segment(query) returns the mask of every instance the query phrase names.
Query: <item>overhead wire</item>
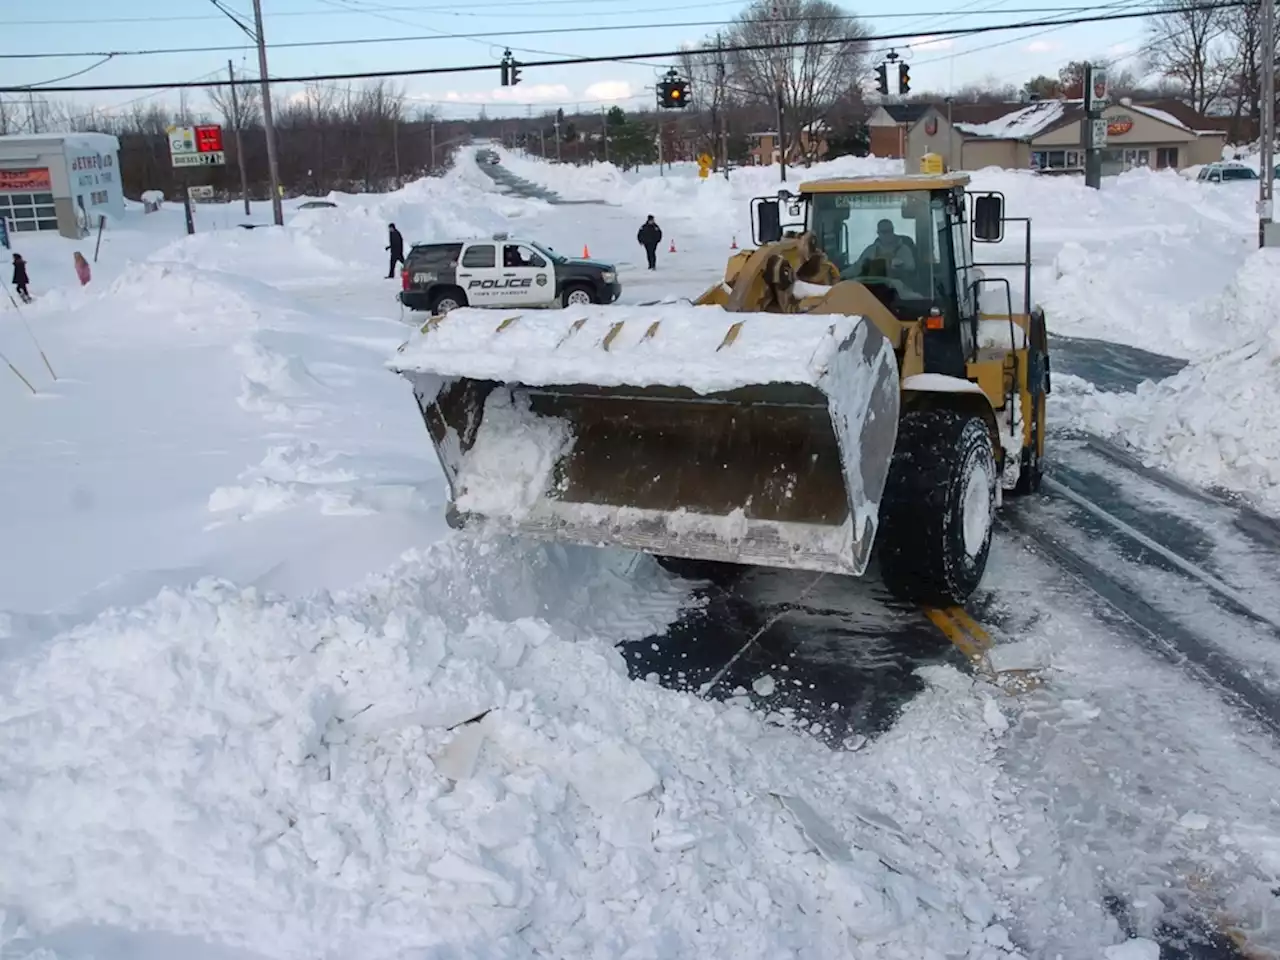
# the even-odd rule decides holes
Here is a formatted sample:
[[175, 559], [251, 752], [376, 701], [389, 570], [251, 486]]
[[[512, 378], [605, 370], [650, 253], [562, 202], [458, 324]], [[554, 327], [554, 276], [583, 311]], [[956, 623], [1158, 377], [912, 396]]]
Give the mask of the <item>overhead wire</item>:
[[[851, 43], [881, 43], [894, 40], [910, 40], [922, 35], [918, 32], [749, 43], [723, 44], [694, 51], [681, 49], [647, 52], [566, 57], [551, 60], [527, 61], [521, 65], [526, 68], [557, 67], [647, 59], [651, 60], [681, 57], [694, 52], [704, 55], [847, 45]], [[982, 25], [945, 31], [940, 35], [953, 38], [1008, 31], [1135, 19], [1161, 13], [1159, 6], [1057, 20], [1035, 20], [1012, 23]], [[281, 77], [275, 82], [293, 83], [475, 73], [492, 71], [496, 63], [475, 64], [305, 75]], [[92, 92], [194, 87], [201, 84], [161, 81], [149, 83], [75, 85], [46, 88], [48, 92]], [[1227, 9], [1245, 5], [1249, 0], [1212, 0], [1183, 6], [1183, 10]], [[20, 92], [27, 88], [19, 86], [0, 86], [0, 92]], [[228, 86], [234, 82], [228, 79], [211, 82], [208, 86]], [[237, 79], [235, 85], [246, 85], [257, 81]]]

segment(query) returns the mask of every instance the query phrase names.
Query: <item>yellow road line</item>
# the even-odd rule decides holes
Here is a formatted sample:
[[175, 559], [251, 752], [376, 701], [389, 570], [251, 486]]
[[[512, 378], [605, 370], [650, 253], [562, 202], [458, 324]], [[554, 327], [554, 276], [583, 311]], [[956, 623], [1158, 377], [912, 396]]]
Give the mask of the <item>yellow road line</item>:
[[924, 607], [924, 613], [928, 618], [966, 657], [975, 662], [981, 662], [992, 645], [991, 637], [959, 606], [944, 608]]

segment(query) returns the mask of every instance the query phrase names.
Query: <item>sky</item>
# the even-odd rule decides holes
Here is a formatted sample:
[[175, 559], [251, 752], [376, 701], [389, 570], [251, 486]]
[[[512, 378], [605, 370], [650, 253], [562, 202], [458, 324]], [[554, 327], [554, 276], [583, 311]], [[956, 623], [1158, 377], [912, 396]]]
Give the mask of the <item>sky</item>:
[[[492, 64], [487, 71], [404, 78], [395, 81], [411, 102], [434, 108], [443, 117], [475, 116], [483, 104], [489, 116], [537, 115], [547, 109], [617, 105], [630, 110], [654, 103], [653, 84], [673, 60], [524, 68], [518, 86], [502, 88], [498, 63], [507, 46], [518, 60], [670, 51], [722, 30], [747, 4], [741, 0], [712, 0], [694, 5], [673, 0], [653, 0], [638, 10], [632, 0], [331, 0], [262, 0], [271, 75], [278, 76]], [[0, 54], [106, 52], [179, 47], [226, 47], [210, 52], [115, 57], [96, 67], [102, 56], [0, 59], [1, 85], [40, 84], [93, 67], [67, 83], [115, 84], [201, 80], [225, 75], [228, 58], [244, 73], [257, 75], [257, 53], [244, 33], [209, 0], [44, 0], [40, 3], [7, 3], [0, 12]], [[896, 48], [911, 63], [912, 90], [945, 92], [975, 81], [1020, 83], [1039, 73], [1056, 74], [1058, 67], [1071, 59], [1130, 57], [1142, 39], [1142, 20], [1131, 20], [946, 39], [936, 33], [951, 28], [1076, 16], [1071, 10], [1106, 13], [1134, 4], [1135, 0], [868, 0], [840, 5], [863, 19], [873, 34], [923, 32]], [[121, 92], [63, 94], [80, 106], [117, 106], [140, 98], [176, 104], [176, 93]], [[405, 41], [288, 48], [283, 43], [415, 37]], [[252, 0], [219, 0], [252, 25]], [[198, 89], [188, 96], [193, 110], [203, 108], [207, 101]]]

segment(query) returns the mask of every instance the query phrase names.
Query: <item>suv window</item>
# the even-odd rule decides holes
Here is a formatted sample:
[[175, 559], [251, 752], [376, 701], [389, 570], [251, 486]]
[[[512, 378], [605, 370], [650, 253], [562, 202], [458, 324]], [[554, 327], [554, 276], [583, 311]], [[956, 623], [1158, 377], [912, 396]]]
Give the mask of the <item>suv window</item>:
[[433, 244], [414, 247], [411, 251], [408, 259], [416, 264], [436, 266], [443, 266], [456, 260], [462, 248], [462, 244], [456, 243], [454, 244]]
[[1225, 180], [1252, 180], [1259, 178], [1252, 169], [1241, 166], [1230, 166], [1222, 168], [1222, 178]]
[[466, 268], [491, 268], [496, 265], [494, 244], [471, 245], [464, 254], [461, 265]]
[[507, 243], [504, 247], [504, 266], [511, 267], [525, 267], [542, 268], [546, 266], [546, 261], [541, 255], [528, 246]]

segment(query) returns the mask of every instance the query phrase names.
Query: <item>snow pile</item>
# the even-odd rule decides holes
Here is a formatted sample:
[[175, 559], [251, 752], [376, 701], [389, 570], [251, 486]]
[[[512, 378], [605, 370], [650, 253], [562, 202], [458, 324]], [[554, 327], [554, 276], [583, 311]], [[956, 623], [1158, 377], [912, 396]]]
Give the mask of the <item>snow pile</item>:
[[[731, 313], [718, 306], [669, 303], [651, 307], [594, 307], [560, 311], [496, 312], [473, 307], [452, 311], [436, 326], [424, 326], [388, 363], [393, 370], [543, 386], [583, 382], [606, 386], [657, 384], [688, 387], [703, 394], [761, 383], [823, 384], [837, 371], [873, 362], [861, 359], [861, 338], [849, 351], [839, 349], [853, 335], [868, 328], [858, 317]], [[881, 337], [885, 353], [892, 348]]]
[[362, 591], [291, 602], [210, 580], [75, 629], [0, 680], [0, 845], [6, 852], [0, 903], [16, 910], [29, 932], [6, 948], [23, 956], [62, 926], [87, 923], [201, 938], [275, 958], [392, 957], [413, 949], [438, 957], [826, 957], [1017, 956], [990, 948], [996, 904], [981, 877], [999, 875], [1008, 837], [996, 824], [991, 744], [968, 680], [949, 668], [934, 668], [935, 689], [916, 700], [894, 732], [860, 754], [834, 753], [804, 735], [769, 726], [754, 712], [631, 681], [614, 643], [663, 627], [686, 599], [652, 563], [630, 572], [599, 551], [523, 550], [505, 541], [460, 540], [427, 552]]
[[[642, 214], [651, 213], [664, 219], [692, 220], [707, 217], [722, 219], [727, 210], [744, 208], [754, 196], [774, 194], [780, 185], [778, 166], [742, 167], [731, 171], [727, 181], [722, 174], [699, 178], [696, 163], [675, 164], [660, 175], [656, 166], [625, 172], [611, 163], [594, 163], [584, 166], [557, 164], [494, 146], [488, 147], [499, 155], [501, 164], [518, 176], [552, 190], [568, 200], [603, 200]], [[902, 160], [871, 157], [844, 157], [806, 167], [788, 167], [788, 177], [797, 182], [825, 177], [896, 173], [902, 172]]]
[[483, 418], [472, 445], [461, 459], [457, 481], [459, 491], [456, 501], [459, 510], [521, 519], [546, 492], [556, 465], [572, 448], [574, 441], [569, 422], [560, 418], [540, 417], [530, 411], [528, 397], [516, 400], [508, 390], [496, 389], [486, 397]]
[[1280, 403], [1280, 330], [1274, 325], [1274, 304], [1280, 301], [1280, 251], [1265, 249], [1250, 254], [1225, 292], [1193, 306], [1189, 313], [1199, 318], [1206, 331], [1220, 331], [1232, 346], [1194, 361], [1176, 375], [1158, 383], [1144, 381], [1133, 395], [1100, 393], [1081, 381], [1065, 380], [1059, 399], [1070, 422], [1105, 436], [1119, 439], [1191, 481], [1203, 485], [1216, 485], [1259, 497], [1273, 510], [1280, 510], [1280, 425], [1273, 413]]

